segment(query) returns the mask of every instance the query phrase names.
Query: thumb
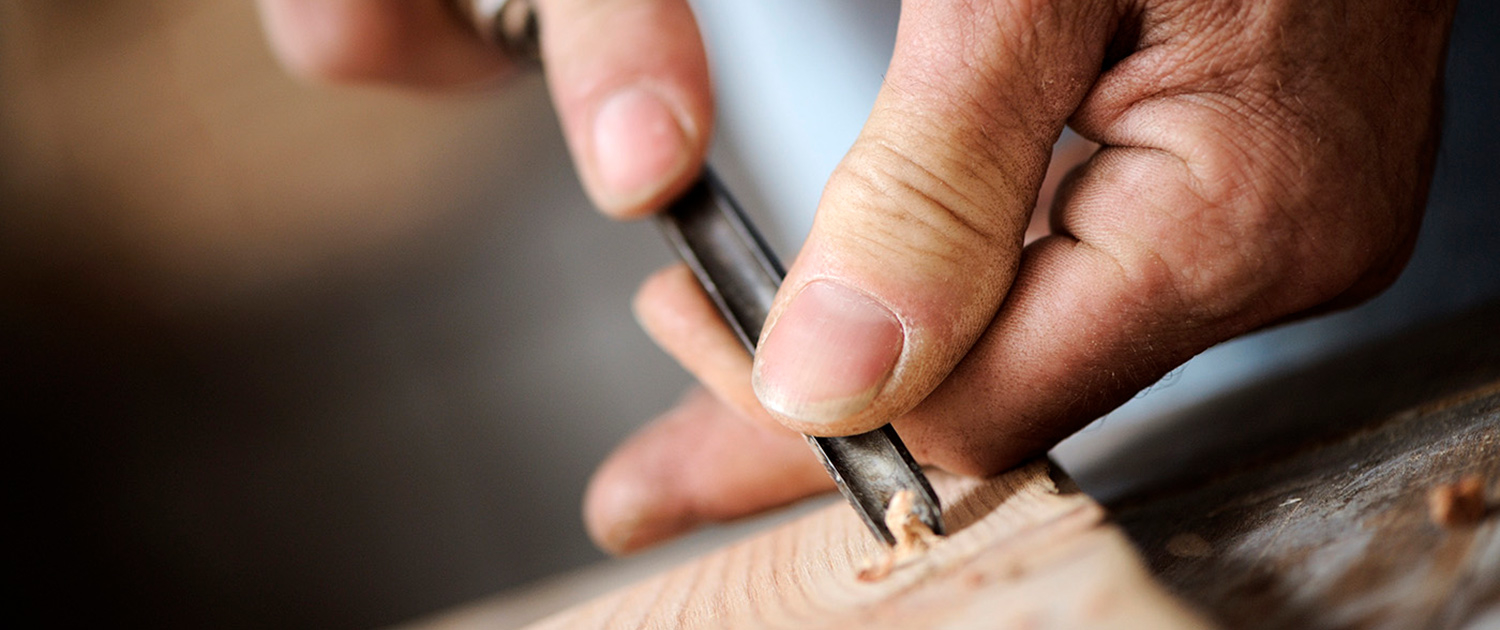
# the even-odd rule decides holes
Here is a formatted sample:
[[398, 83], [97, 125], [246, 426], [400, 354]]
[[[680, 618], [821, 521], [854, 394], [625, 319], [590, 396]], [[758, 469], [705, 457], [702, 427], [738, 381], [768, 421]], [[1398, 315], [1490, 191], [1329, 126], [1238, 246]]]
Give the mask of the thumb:
[[944, 379], [990, 324], [1016, 273], [1024, 232], [1055, 139], [1098, 73], [1111, 20], [1103, 2], [959, 2], [922, 0], [903, 2], [894, 55], [870, 119], [826, 186], [810, 236], [779, 292], [754, 364], [754, 389], [763, 406], [790, 427], [809, 434], [836, 435], [872, 430], [914, 407]]

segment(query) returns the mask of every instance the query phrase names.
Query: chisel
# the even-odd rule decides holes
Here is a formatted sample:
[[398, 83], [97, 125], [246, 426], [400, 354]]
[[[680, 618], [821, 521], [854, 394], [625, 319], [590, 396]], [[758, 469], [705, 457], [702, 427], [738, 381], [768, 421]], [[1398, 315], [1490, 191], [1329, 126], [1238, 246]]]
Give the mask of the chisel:
[[[785, 274], [781, 264], [712, 172], [706, 166], [698, 180], [663, 212], [657, 215], [659, 226], [748, 351], [753, 354], [776, 293]], [[904, 490], [912, 492], [912, 513], [935, 534], [945, 534], [939, 499], [892, 426], [888, 424], [872, 431], [848, 437], [805, 437], [843, 494], [876, 537], [891, 546], [897, 540], [886, 524], [886, 511], [894, 494]], [[500, 46], [513, 59], [524, 62], [538, 62], [538, 19], [530, 0], [462, 0], [468, 16], [481, 35]]]
[[[664, 234], [690, 268], [731, 329], [749, 352], [753, 353], [785, 270], [713, 173], [706, 167], [696, 183], [656, 218]], [[892, 497], [901, 490], [912, 491], [914, 514], [937, 535], [945, 532], [938, 498], [891, 424], [866, 433], [843, 437], [805, 437], [847, 499], [876, 537], [891, 545], [896, 538], [886, 525], [885, 513]]]

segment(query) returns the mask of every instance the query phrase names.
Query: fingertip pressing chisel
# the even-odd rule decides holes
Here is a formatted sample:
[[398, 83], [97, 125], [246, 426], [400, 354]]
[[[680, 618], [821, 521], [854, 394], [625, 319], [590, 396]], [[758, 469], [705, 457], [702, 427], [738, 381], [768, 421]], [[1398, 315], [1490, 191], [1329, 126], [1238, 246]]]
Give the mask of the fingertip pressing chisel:
[[[664, 234], [688, 266], [746, 349], [753, 355], [775, 295], [785, 274], [781, 264], [714, 174], [706, 168], [694, 185], [656, 218]], [[892, 497], [901, 490], [912, 491], [915, 515], [937, 535], [945, 532], [939, 500], [926, 478], [890, 424], [866, 433], [843, 437], [805, 437], [841, 491], [875, 536], [889, 545], [897, 540], [886, 524], [885, 514]]]

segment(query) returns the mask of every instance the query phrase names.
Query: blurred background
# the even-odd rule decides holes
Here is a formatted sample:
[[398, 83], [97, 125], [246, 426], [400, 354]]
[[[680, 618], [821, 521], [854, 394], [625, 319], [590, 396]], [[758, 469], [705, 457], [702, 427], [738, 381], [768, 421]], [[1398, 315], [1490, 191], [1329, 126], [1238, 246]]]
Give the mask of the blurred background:
[[[386, 89], [309, 87], [284, 76], [267, 51], [252, 2], [4, 0], [0, 2], [0, 390], [11, 425], [14, 578], [25, 615], [52, 625], [362, 627], [394, 623], [603, 558], [584, 537], [578, 506], [588, 474], [616, 442], [673, 402], [690, 380], [637, 330], [627, 306], [638, 280], [672, 259], [651, 224], [613, 224], [592, 212], [576, 182], [539, 77], [521, 77], [504, 88], [426, 96]], [[1058, 449], [1057, 455], [1090, 490], [1107, 491], [1109, 476], [1088, 465], [1163, 412], [1372, 338], [1500, 296], [1500, 94], [1495, 3], [1463, 1], [1450, 54], [1446, 132], [1424, 235], [1410, 269], [1394, 289], [1361, 309], [1216, 347]], [[714, 63], [722, 120], [713, 159], [788, 259], [805, 232], [823, 180], [857, 133], [889, 56], [897, 3], [702, 0], [696, 3]]]

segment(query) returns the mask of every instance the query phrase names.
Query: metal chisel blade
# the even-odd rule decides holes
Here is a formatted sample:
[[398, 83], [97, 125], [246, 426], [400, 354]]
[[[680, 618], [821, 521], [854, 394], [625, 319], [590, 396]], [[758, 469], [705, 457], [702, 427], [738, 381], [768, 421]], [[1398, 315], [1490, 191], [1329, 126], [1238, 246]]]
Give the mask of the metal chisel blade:
[[[785, 273], [778, 260], [713, 174], [706, 169], [700, 179], [657, 219], [665, 235], [690, 268], [735, 333], [752, 355], [776, 292]], [[846, 437], [806, 437], [841, 491], [875, 536], [888, 544], [895, 544], [895, 537], [885, 524], [885, 511], [892, 497], [901, 490], [913, 491], [914, 508], [919, 519], [935, 533], [945, 534], [939, 499], [895, 431], [889, 424], [870, 432]]]

